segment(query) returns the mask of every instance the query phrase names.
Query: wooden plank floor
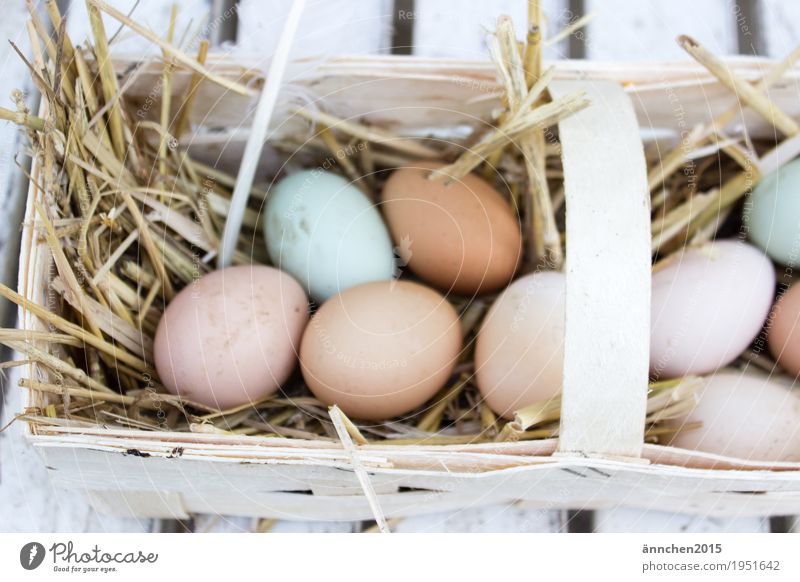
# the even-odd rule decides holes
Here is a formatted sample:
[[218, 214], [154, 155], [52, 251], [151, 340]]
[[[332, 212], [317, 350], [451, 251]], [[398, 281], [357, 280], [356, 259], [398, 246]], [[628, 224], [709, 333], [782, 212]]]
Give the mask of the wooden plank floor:
[[[543, 4], [551, 33], [590, 11], [596, 15], [588, 28], [546, 48], [545, 58], [580, 57], [620, 60], [652, 60], [684, 58], [673, 39], [679, 33], [690, 33], [718, 53], [783, 55], [800, 42], [800, 3], [788, 0], [731, 1], [725, 0], [545, 0]], [[511, 14], [523, 36], [527, 2], [518, 0], [363, 0], [357, 3], [340, 0], [309, 0], [294, 57], [342, 53], [411, 52], [421, 56], [486, 58], [485, 34], [499, 13]], [[111, 518], [97, 514], [79, 493], [55, 489], [47, 477], [47, 470], [22, 438], [19, 424], [0, 434], [0, 531], [47, 532], [51, 531], [134, 532], [159, 531], [230, 532], [257, 531], [292, 532], [351, 532], [367, 530], [371, 524], [342, 522], [319, 523], [265, 522], [253, 519], [198, 514], [189, 522]], [[596, 512], [539, 510], [507, 505], [410, 518], [393, 524], [395, 531], [534, 532], [586, 531], [611, 532], [744, 532], [785, 531], [795, 526], [794, 518], [768, 520], [756, 518], [712, 519], [622, 508]], [[269, 55], [274, 47], [288, 3], [279, 0], [181, 0], [177, 31], [187, 39], [207, 38], [226, 50]], [[0, 210], [0, 275], [7, 284], [14, 284], [20, 216], [25, 188], [24, 175], [15, 167], [14, 154], [21, 142], [16, 127], [0, 122]], [[159, 0], [117, 0], [110, 2], [126, 12], [135, 7], [134, 17], [162, 35], [166, 27], [170, 3]], [[0, 23], [0, 32], [26, 50], [24, 3], [11, 1]], [[5, 42], [0, 47], [0, 65], [6, 88], [25, 84], [26, 71]], [[22, 406], [14, 372], [4, 379], [0, 426], [5, 425]], [[73, 0], [67, 25], [74, 42], [81, 42], [90, 35], [83, 1]], [[153, 47], [135, 35], [124, 30], [116, 39], [114, 51], [153, 55]], [[5, 304], [0, 309], [5, 325], [13, 324], [13, 311]], [[117, 24], [107, 19], [108, 31], [117, 31]], [[10, 106], [7, 95], [2, 95], [2, 106]]]

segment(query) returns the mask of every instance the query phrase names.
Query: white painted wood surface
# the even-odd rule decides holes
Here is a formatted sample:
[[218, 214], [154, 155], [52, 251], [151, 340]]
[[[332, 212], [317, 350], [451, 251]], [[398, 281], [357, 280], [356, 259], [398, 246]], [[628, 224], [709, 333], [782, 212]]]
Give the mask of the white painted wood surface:
[[728, 533], [769, 532], [769, 520], [762, 518], [745, 517], [735, 518], [712, 518], [692, 516], [656, 511], [643, 511], [624, 508], [618, 508], [595, 513], [595, 531], [603, 533], [621, 533], [630, 532], [653, 533]]
[[[321, 0], [308, 0], [291, 53], [293, 59], [339, 54], [369, 54], [389, 52], [393, 17], [393, 0], [363, 0], [356, 2]], [[235, 50], [250, 55], [262, 55], [266, 60], [273, 54], [291, 3], [284, 0], [243, 0], [239, 2], [238, 16], [239, 16]]]
[[428, 533], [454, 532], [473, 533], [538, 533], [547, 532], [556, 533], [564, 530], [566, 519], [566, 512], [561, 511], [524, 508], [514, 504], [508, 504], [479, 508], [470, 508], [452, 512], [409, 518], [396, 523], [393, 529], [399, 533], [417, 532]]
[[599, 60], [641, 61], [679, 59], [686, 58], [685, 53], [676, 45], [675, 38], [681, 34], [691, 35], [717, 54], [736, 54], [737, 38], [732, 2], [725, 0], [671, 0], [667, 2], [660, 0], [586, 0], [586, 11], [595, 15], [588, 27], [585, 39], [585, 53], [587, 58]]
[[765, 46], [769, 55], [775, 57], [783, 57], [800, 43], [800, 2], [789, 0], [760, 0], [760, 16], [761, 24], [767, 33], [765, 37]]
[[[414, 517], [390, 522], [392, 530], [397, 533], [443, 533], [450, 532], [473, 533], [557, 533], [565, 530], [566, 512], [524, 508], [516, 504], [504, 504]], [[365, 522], [298, 522], [280, 521], [265, 524], [254, 519], [203, 514], [194, 518], [194, 532], [237, 533], [257, 531], [260, 527], [274, 533], [292, 533], [299, 532], [322, 533], [346, 533], [368, 530], [372, 524]]]
[[[413, 20], [414, 42], [414, 54], [426, 57], [448, 57], [472, 59], [488, 59], [486, 39], [487, 32], [494, 29], [497, 16], [505, 13], [513, 18], [518, 38], [525, 39], [527, 24], [527, 2], [523, 0], [423, 0], [417, 2], [413, 13], [403, 16]], [[576, 17], [569, 12], [567, 0], [543, 0], [542, 5], [543, 13], [547, 21], [548, 35], [553, 35]], [[548, 59], [567, 58], [567, 42], [561, 42], [545, 49], [544, 56]]]
[[[587, 8], [597, 16], [582, 38], [588, 56], [595, 59], [645, 60], [683, 57], [673, 40], [679, 33], [690, 33], [716, 52], [736, 52], [736, 23], [728, 0], [627, 1], [623, 0], [586, 0]], [[150, 521], [100, 517], [79, 496], [52, 488], [39, 457], [21, 440], [19, 424], [0, 434], [0, 531], [148, 531], [156, 527]], [[412, 15], [417, 55], [477, 58], [485, 55], [484, 35], [500, 12], [510, 13], [516, 21], [520, 38], [524, 37], [525, 0], [419, 0]], [[355, 17], [355, 2], [334, 1], [309, 3], [316, 8], [309, 22], [308, 37], [299, 54], [307, 55], [331, 52], [362, 53], [388, 49], [392, 4], [386, 0], [361, 1]], [[564, 513], [505, 505], [407, 519], [393, 525], [396, 531], [560, 531], [565, 525]], [[706, 519], [649, 511], [619, 509], [596, 512], [597, 531], [767, 531], [766, 520], [756, 518]], [[286, 6], [276, 0], [243, 0], [238, 11], [240, 49], [268, 55]], [[771, 55], [782, 55], [800, 41], [800, 5], [784, 0], [763, 0], [763, 23], [768, 27], [767, 46]], [[21, 192], [22, 179], [13, 169], [10, 151], [18, 130], [4, 122], [0, 126], [0, 200], [4, 206]], [[194, 520], [195, 531], [256, 531], [257, 520], [198, 514]], [[142, 0], [135, 16], [161, 35], [165, 32], [170, 3], [159, 0]], [[19, 0], [1, 0], [5, 11], [0, 26], [3, 36], [24, 40], [24, 11]], [[196, 33], [210, 6], [207, 0], [180, 0], [179, 35], [186, 29]], [[362, 524], [337, 522], [319, 523], [276, 522], [269, 531], [361, 531]], [[566, 9], [566, 0], [546, 0], [544, 6], [553, 32], [574, 18]], [[0, 69], [9, 88], [25, 71], [15, 63], [6, 42], [0, 47]], [[88, 31], [83, 2], [76, 0], [69, 27], [75, 42], [83, 41]], [[155, 52], [134, 33], [120, 35], [114, 49], [123, 52]], [[2, 425], [21, 404], [11, 374]], [[17, 225], [0, 224], [0, 265], [7, 264], [4, 242], [15, 233]], [[547, 49], [546, 58], [566, 56], [566, 41]], [[133, 5], [135, 0], [115, 0], [111, 3], [125, 10]], [[107, 28], [112, 34], [117, 25], [107, 18]], [[8, 106], [7, 95], [2, 96], [3, 106]], [[212, 21], [206, 27], [220, 25]]]

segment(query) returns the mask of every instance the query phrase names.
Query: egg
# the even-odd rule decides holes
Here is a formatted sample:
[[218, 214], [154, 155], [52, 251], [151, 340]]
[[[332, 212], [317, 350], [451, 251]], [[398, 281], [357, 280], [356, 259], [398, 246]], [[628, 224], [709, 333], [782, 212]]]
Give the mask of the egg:
[[727, 371], [721, 371], [713, 376], [703, 379], [704, 384], [698, 393], [698, 404], [684, 418], [671, 422], [678, 427], [686, 423], [702, 423], [701, 428], [689, 429], [676, 433], [668, 444], [672, 446], [742, 459], [762, 461], [800, 461], [800, 394], [766, 377]]
[[312, 318], [302, 338], [300, 357], [303, 377], [315, 396], [328, 405], [336, 404], [347, 414], [355, 418], [370, 420], [388, 419], [414, 410], [431, 398], [450, 378], [462, 345], [461, 329], [456, 311], [442, 296], [427, 287], [408, 281], [373, 282], [351, 288], [325, 302]]
[[795, 160], [764, 176], [756, 185], [745, 204], [743, 214], [743, 223], [747, 230], [750, 239], [776, 261], [787, 266], [796, 266], [800, 255], [800, 160]]
[[301, 171], [284, 178], [269, 193], [265, 208], [264, 229], [268, 252], [273, 264], [293, 275], [316, 301], [321, 302], [341, 291], [365, 282], [393, 279], [395, 267], [394, 254], [390, 236], [378, 210], [364, 193], [340, 176], [318, 169]]
[[486, 181], [472, 173], [448, 186], [447, 179], [429, 180], [428, 176], [432, 170], [442, 167], [440, 163], [418, 162], [412, 166], [401, 168], [392, 173], [385, 185], [382, 194], [382, 208], [395, 243], [400, 249], [400, 255], [411, 271], [424, 281], [442, 290], [464, 295], [470, 295], [495, 291], [505, 286], [513, 276], [521, 257], [521, 236], [517, 218], [506, 200]]
[[159, 322], [154, 343], [155, 365], [161, 381], [170, 392], [213, 408], [227, 409], [259, 400], [277, 391], [297, 365], [297, 350], [308, 316], [307, 298], [301, 286], [290, 276], [274, 268], [263, 266], [236, 266], [210, 273], [191, 283], [172, 299]]
[[795, 377], [800, 376], [800, 284], [795, 284], [786, 291], [778, 300], [773, 308], [769, 322], [767, 340], [770, 351], [780, 365], [788, 372]]
[[653, 378], [669, 378], [710, 373], [730, 363], [749, 346], [759, 333], [768, 314], [774, 294], [775, 274], [772, 264], [762, 251], [746, 243], [735, 240], [714, 241], [699, 248], [688, 248], [655, 271], [652, 281], [650, 371]]
[[486, 315], [477, 336], [475, 351], [475, 368], [477, 385], [484, 400], [495, 413], [510, 419], [518, 409], [537, 402], [544, 401], [558, 394], [562, 389], [565, 322], [565, 275], [557, 272], [538, 272], [520, 278], [514, 282], [497, 298]]

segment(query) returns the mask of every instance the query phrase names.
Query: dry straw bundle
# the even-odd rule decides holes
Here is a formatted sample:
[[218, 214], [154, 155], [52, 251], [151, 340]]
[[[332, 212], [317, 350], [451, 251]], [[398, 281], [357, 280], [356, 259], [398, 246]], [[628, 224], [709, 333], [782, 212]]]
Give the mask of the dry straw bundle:
[[[235, 180], [231, 175], [193, 158], [179, 142], [193, 131], [188, 118], [200, 85], [216, 84], [233, 93], [251, 95], [259, 74], [246, 71], [237, 81], [207, 69], [207, 43], [192, 57], [174, 45], [174, 14], [165, 40], [98, 0], [88, 0], [94, 45], [77, 48], [69, 39], [55, 0], [45, 6], [55, 34], [51, 38], [41, 15], [31, 8], [31, 56], [21, 55], [42, 98], [39, 116], [30, 113], [19, 98], [17, 111], [0, 110], [0, 117], [16, 122], [28, 132], [34, 169], [30, 177], [35, 209], [35, 232], [51, 251], [54, 265], [48, 305], [37, 304], [3, 285], [1, 294], [41, 320], [44, 330], [0, 330], [0, 341], [25, 356], [5, 366], [34, 365], [40, 373], [22, 382], [35, 395], [23, 416], [38, 431], [51, 426], [119, 426], [143, 430], [272, 436], [331, 441], [342, 435], [338, 421], [356, 443], [447, 444], [546, 438], [557, 436], [560, 406], [558, 399], [520, 410], [513, 423], [498, 419], [480, 399], [472, 377], [472, 340], [492, 297], [471, 300], [451, 299], [461, 316], [466, 347], [451, 383], [418, 413], [377, 426], [359, 425], [326, 410], [296, 376], [277, 396], [230, 410], [216, 410], [167, 393], [153, 368], [152, 341], [162, 310], [176, 292], [210, 270], [218, 253]], [[511, 185], [510, 200], [520, 215], [528, 251], [524, 271], [562, 266], [564, 243], [563, 176], [555, 124], [589, 104], [581, 94], [550, 100], [547, 90], [554, 69], [541, 70], [541, 18], [534, 1], [528, 41], [520, 48], [508, 18], [500, 19], [490, 47], [504, 90], [504, 105], [488, 129], [475, 130], [464, 148], [393, 135], [383, 129], [340, 119], [324, 111], [298, 107], [294, 114], [310, 122], [312, 134], [275, 145], [293, 152], [299, 147], [310, 164], [336, 159], [334, 169], [373, 191], [381, 181], [380, 170], [421, 158], [438, 158], [451, 163], [439, 174], [460, 177], [474, 170]], [[768, 146], [722, 132], [737, 112], [733, 110], [707, 124], [694, 128], [678, 149], [664, 153], [655, 145], [647, 151], [653, 211], [653, 257], [661, 260], [685, 246], [714, 238], [735, 202], [748, 190], [767, 156], [755, 163], [753, 157]], [[101, 10], [153, 42], [162, 50], [163, 76], [156, 106], [143, 119], [140, 104], [125, 95], [139, 70], [114, 71]], [[694, 378], [652, 384], [649, 397], [647, 439], [654, 442], [673, 429], [663, 422], [682, 414], [693, 404]], [[258, 223], [265, 190], [257, 186], [252, 189], [233, 263], [268, 262]], [[770, 116], [780, 131], [793, 137], [798, 128], [758, 91], [779, 79], [800, 55], [798, 50], [772, 70], [754, 89], [739, 93], [749, 106]], [[692, 39], [680, 39], [687, 51], [725, 83], [738, 90], [743, 85]], [[192, 71], [191, 86], [182, 103], [172, 98], [171, 78], [178, 68]], [[695, 172], [680, 172], [690, 160]]]

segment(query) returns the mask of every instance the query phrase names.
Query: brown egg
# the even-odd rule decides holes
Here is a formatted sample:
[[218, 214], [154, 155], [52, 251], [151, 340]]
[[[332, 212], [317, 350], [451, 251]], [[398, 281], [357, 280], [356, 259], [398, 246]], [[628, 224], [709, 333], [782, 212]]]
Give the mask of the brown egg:
[[210, 273], [191, 283], [170, 302], [158, 325], [154, 345], [155, 364], [161, 381], [170, 392], [214, 408], [225, 409], [259, 400], [275, 392], [285, 382], [296, 365], [298, 345], [308, 318], [308, 307], [306, 295], [298, 283], [282, 271], [266, 266], [236, 266]]
[[771, 314], [767, 339], [770, 351], [780, 365], [793, 376], [800, 376], [800, 283], [789, 288], [779, 299], [776, 303]]
[[443, 164], [429, 162], [417, 162], [412, 166], [396, 170], [386, 182], [382, 195], [382, 208], [395, 243], [400, 249], [401, 259], [406, 261], [411, 271], [427, 282], [443, 290], [465, 295], [495, 291], [506, 285], [513, 276], [521, 256], [521, 236], [517, 218], [506, 200], [486, 181], [474, 174], [448, 185], [447, 179], [429, 180], [428, 174]]
[[562, 389], [565, 321], [565, 275], [557, 272], [537, 272], [520, 278], [512, 283], [495, 301], [485, 317], [476, 340], [475, 367], [478, 388], [489, 407], [496, 413], [508, 419], [513, 418], [514, 412], [528, 405], [547, 400], [558, 394]]
[[355, 418], [370, 420], [388, 419], [413, 410], [427, 401], [446, 383], [452, 372], [462, 345], [460, 322], [454, 308], [437, 292], [416, 283], [401, 281], [385, 281], [364, 284], [348, 289], [325, 302], [313, 317], [303, 336], [300, 355], [303, 376], [314, 395], [328, 405], [336, 404], [347, 414]]
[[689, 429], [676, 433], [669, 444], [676, 447], [700, 451], [746, 460], [800, 462], [800, 394], [766, 376], [746, 374], [736, 371], [721, 371], [710, 377], [703, 378], [704, 385], [698, 393], [699, 400], [694, 409], [683, 418], [671, 422], [679, 427], [687, 423], [702, 423], [699, 428]]

